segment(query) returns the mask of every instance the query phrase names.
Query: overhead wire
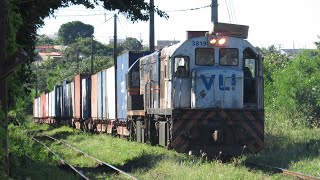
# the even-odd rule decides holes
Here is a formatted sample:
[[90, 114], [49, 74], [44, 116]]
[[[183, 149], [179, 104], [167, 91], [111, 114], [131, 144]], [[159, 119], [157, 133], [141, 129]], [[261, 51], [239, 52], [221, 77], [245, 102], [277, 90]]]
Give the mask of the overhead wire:
[[125, 29], [120, 21], [120, 19], [118, 15], [117, 18], [118, 23], [119, 21], [120, 26], [124, 33], [127, 38], [127, 34], [126, 29]]
[[211, 3], [210, 5], [202, 6], [203, 7], [191, 8], [187, 9], [173, 10], [168, 10], [163, 12], [168, 12], [166, 13], [171, 12], [179, 12], [188, 11], [197, 10], [205, 8], [211, 7]]
[[70, 17], [85, 16], [102, 16], [107, 15], [105, 13], [101, 14], [102, 13], [98, 14], [84, 14], [70, 15], [55, 15], [55, 17]]
[[230, 14], [229, 7], [227, 1], [228, 0], [225, 0], [227, 10], [229, 18], [229, 22], [232, 23], [231, 15]]
[[234, 1], [232, 0], [228, 0], [231, 2], [229, 3], [231, 8], [231, 13], [233, 17], [235, 25], [237, 23], [237, 19], [234, 7]]

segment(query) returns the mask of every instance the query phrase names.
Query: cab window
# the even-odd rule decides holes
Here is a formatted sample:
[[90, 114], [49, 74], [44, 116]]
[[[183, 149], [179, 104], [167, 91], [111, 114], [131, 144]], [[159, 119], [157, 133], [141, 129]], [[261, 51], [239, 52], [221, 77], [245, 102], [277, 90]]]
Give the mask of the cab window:
[[205, 66], [213, 65], [214, 63], [214, 49], [210, 48], [197, 48], [196, 51], [196, 65]]
[[247, 73], [250, 73], [252, 77], [255, 77], [256, 75], [256, 60], [257, 56], [252, 49], [248, 48], [246, 48], [243, 53], [244, 64], [243, 67], [244, 65], [244, 70], [249, 71], [251, 71]]
[[189, 64], [190, 62], [189, 57], [185, 56], [183, 57], [175, 57], [174, 60], [174, 77], [181, 78], [188, 78], [189, 76], [190, 65]]
[[238, 63], [239, 59], [238, 61], [239, 54], [238, 49], [234, 48], [223, 48], [219, 50], [219, 64], [225, 66], [234, 66], [238, 65]]

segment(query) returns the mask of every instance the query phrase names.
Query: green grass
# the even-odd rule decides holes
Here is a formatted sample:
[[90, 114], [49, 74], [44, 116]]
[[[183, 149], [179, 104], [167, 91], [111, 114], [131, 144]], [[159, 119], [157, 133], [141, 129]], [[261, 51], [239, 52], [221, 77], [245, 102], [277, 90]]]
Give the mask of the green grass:
[[[61, 128], [47, 131], [45, 132], [76, 146], [95, 157], [129, 172], [140, 179], [224, 179], [263, 179], [273, 177], [278, 180], [278, 175], [271, 176], [260, 171], [249, 170], [242, 165], [242, 159], [236, 160], [232, 163], [220, 163], [216, 161], [205, 161], [200, 158], [188, 156], [184, 154], [180, 154], [173, 151], [165, 150], [164, 148], [152, 146], [135, 142], [130, 142], [124, 139], [116, 138], [102, 134], [95, 135], [84, 133], [79, 133], [79, 131], [63, 127]], [[69, 159], [75, 165], [85, 167], [92, 167], [93, 165], [89, 162], [85, 164], [82, 159], [69, 154], [64, 150], [60, 154]], [[125, 177], [112, 174], [104, 178], [116, 179]], [[94, 177], [94, 179], [102, 175], [100, 174]]]
[[11, 174], [10, 177], [14, 179], [24, 179], [28, 178], [35, 179], [72, 179], [79, 179], [78, 177], [70, 173], [65, 172], [57, 167], [58, 159], [49, 154], [47, 150], [41, 145], [31, 140], [35, 130], [39, 129], [48, 129], [48, 126], [36, 126], [32, 125], [24, 126], [17, 126], [9, 125], [9, 141], [10, 163], [10, 170]]
[[269, 117], [266, 118], [265, 148], [260, 154], [247, 156], [247, 160], [250, 161], [257, 162], [288, 169], [293, 171], [297, 171], [302, 173], [309, 174], [315, 176], [320, 177], [320, 129], [311, 129], [300, 125], [295, 127], [290, 125], [290, 121], [281, 116], [273, 116], [273, 119]]
[[[56, 128], [46, 125], [30, 124], [24, 128], [18, 127], [11, 128], [11, 131], [18, 131], [19, 136], [15, 135], [16, 147], [20, 144], [25, 146], [28, 150], [16, 148], [15, 152], [20, 152], [17, 154], [23, 154], [23, 151], [27, 151], [31, 157], [37, 155], [40, 160], [42, 166], [33, 167], [38, 170], [27, 169], [19, 171], [20, 177], [44, 177], [46, 180], [46, 173], [42, 173], [42, 169], [46, 172], [51, 169], [55, 169], [56, 159], [49, 155], [47, 151], [37, 145], [38, 149], [34, 149], [36, 145], [30, 140], [26, 140], [27, 137], [20, 137], [23, 133], [31, 135], [36, 133], [38, 129], [42, 129], [46, 133], [71, 144], [93, 156], [128, 172], [139, 179], [291, 179], [279, 174], [274, 174], [246, 168], [243, 164], [248, 161], [272, 165], [316, 176], [320, 176], [320, 130], [301, 127], [294, 128], [283, 119], [271, 119], [267, 116], [266, 125], [265, 149], [258, 154], [234, 158], [230, 163], [221, 163], [218, 161], [206, 161], [200, 158], [177, 153], [171, 150], [166, 150], [162, 147], [152, 146], [109, 136], [105, 134], [97, 134], [83, 133], [77, 130], [64, 126]], [[71, 149], [46, 139], [46, 144], [56, 151], [64, 158], [73, 165], [81, 168], [94, 169], [98, 164], [80, 155], [75, 153]], [[126, 179], [122, 175], [99, 172], [100, 173], [92, 172], [89, 176], [94, 179]], [[61, 171], [51, 171], [57, 178], [65, 175], [60, 175]], [[23, 143], [19, 142], [19, 138], [23, 138]], [[78, 177], [71, 176], [70, 179]]]

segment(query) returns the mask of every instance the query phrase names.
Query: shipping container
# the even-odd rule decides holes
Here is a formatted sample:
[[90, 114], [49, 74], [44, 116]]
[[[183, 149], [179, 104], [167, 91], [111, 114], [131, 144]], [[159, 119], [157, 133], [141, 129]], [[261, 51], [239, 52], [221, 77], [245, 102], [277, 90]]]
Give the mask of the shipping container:
[[74, 94], [75, 96], [74, 92], [75, 94], [74, 87], [74, 82], [69, 83], [72, 85], [70, 85], [71, 91], [70, 89], [71, 95], [70, 103], [71, 105], [71, 111], [70, 113], [71, 117], [70, 115], [71, 118], [75, 116], [74, 99], [75, 98]]
[[51, 114], [50, 103], [51, 99], [50, 101], [50, 92], [49, 92], [45, 94], [46, 98], [45, 108], [46, 114], [45, 118], [46, 117], [47, 120], [49, 118]]
[[46, 116], [46, 94], [44, 93], [42, 93], [40, 97], [40, 118], [43, 120], [45, 120]]
[[65, 115], [64, 119], [67, 120], [71, 120], [71, 119], [73, 116], [73, 111], [74, 113], [73, 107], [74, 101], [73, 103], [74, 95], [74, 83], [72, 82], [65, 84], [65, 93], [64, 97], [65, 101]]
[[74, 77], [74, 114], [73, 118], [80, 119], [81, 117], [81, 82], [82, 84], [81, 77], [83, 77], [79, 74]]
[[60, 96], [61, 92], [60, 94], [61, 89], [60, 91], [60, 86], [55, 86], [52, 92], [50, 92], [50, 96], [49, 100], [50, 102], [50, 106], [49, 104], [50, 108], [49, 117], [56, 119], [56, 118], [60, 118], [60, 98], [61, 98]]
[[62, 87], [60, 86], [56, 86], [54, 87], [55, 97], [55, 103], [53, 115], [56, 119], [56, 120], [60, 120], [61, 116], [61, 101], [62, 95], [61, 97]]
[[107, 119], [111, 119], [112, 120], [116, 119], [115, 104], [115, 71], [114, 66], [109, 68], [106, 71], [106, 107], [105, 106], [106, 111]]
[[81, 96], [82, 102], [81, 107], [82, 119], [87, 120], [91, 117], [91, 78], [90, 76], [82, 79], [82, 85]]
[[38, 97], [34, 99], [34, 103], [33, 112], [34, 118], [37, 122], [40, 117], [40, 97]]
[[[126, 85], [127, 85], [126, 80], [126, 75], [128, 71], [129, 68], [141, 57], [150, 54], [150, 52], [149, 51], [141, 52], [133, 52], [129, 51], [117, 57], [117, 117], [119, 120], [123, 120], [127, 118], [127, 112], [128, 108], [127, 105], [128, 105], [130, 109], [134, 110], [136, 109], [134, 103], [138, 104], [143, 105], [143, 99], [142, 95], [137, 95], [128, 99]], [[135, 77], [136, 80], [139, 80], [139, 77]], [[136, 66], [140, 65], [137, 61]], [[137, 67], [137, 71], [139, 71], [139, 67]], [[135, 74], [132, 75], [135, 76]], [[138, 84], [140, 83], [139, 81]], [[130, 100], [129, 102], [127, 101]]]
[[98, 112], [98, 119], [103, 120], [107, 119], [106, 118], [105, 111], [106, 103], [105, 102], [106, 90], [106, 79], [105, 70], [103, 70], [97, 73], [98, 85], [97, 83], [98, 91], [98, 98], [97, 100], [98, 104], [97, 108]]
[[70, 83], [68, 83], [67, 85], [66, 83], [66, 88], [65, 101], [66, 99], [65, 104], [65, 112], [66, 110], [65, 115], [65, 120], [68, 120], [70, 116], [70, 97], [69, 99], [70, 95]]
[[98, 76], [99, 75], [95, 74], [91, 76], [91, 117], [93, 120], [97, 119], [98, 115], [98, 111], [97, 107], [98, 103]]
[[61, 118], [62, 120], [66, 120], [67, 116], [67, 105], [68, 107], [67, 100], [67, 90], [68, 90], [67, 86], [68, 82], [66, 81], [64, 81], [62, 85], [61, 104]]

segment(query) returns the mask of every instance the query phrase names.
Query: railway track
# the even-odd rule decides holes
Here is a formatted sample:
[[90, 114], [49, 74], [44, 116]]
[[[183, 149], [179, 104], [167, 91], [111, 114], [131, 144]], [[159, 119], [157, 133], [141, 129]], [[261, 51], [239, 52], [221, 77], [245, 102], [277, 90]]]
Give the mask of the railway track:
[[281, 173], [287, 176], [289, 176], [297, 179], [310, 180], [320, 180], [320, 177], [317, 177], [305, 174], [298, 172], [292, 171], [285, 169], [268, 165], [254, 163], [248, 162], [244, 165], [247, 167], [252, 168], [256, 168], [262, 170], [266, 170], [275, 173]]
[[[96, 158], [89, 154], [72, 145], [43, 133], [38, 133], [42, 136], [40, 137], [45, 137], [51, 140], [53, 140], [63, 145], [68, 147], [81, 154], [97, 162], [101, 165], [106, 167], [117, 173], [118, 173], [122, 174], [130, 179], [136, 180], [138, 178], [136, 178], [130, 174], [114, 166]], [[83, 172], [83, 171], [78, 169], [65, 160], [61, 157], [55, 152], [51, 149], [44, 143], [38, 139], [34, 137], [32, 137], [33, 140], [41, 144], [47, 148], [50, 152], [58, 158], [63, 165], [66, 165], [76, 173], [84, 179], [89, 179]]]

